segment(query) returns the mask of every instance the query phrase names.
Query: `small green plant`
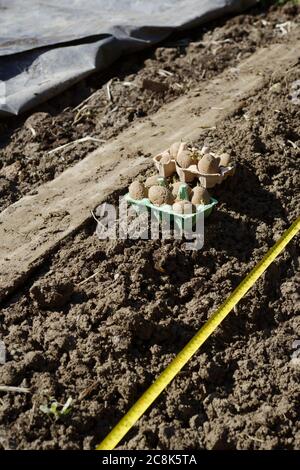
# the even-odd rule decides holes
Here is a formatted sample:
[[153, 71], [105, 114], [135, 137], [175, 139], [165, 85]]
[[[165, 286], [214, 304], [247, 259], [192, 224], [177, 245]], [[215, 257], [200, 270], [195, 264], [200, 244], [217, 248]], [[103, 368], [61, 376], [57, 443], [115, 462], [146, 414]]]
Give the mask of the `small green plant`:
[[56, 421], [70, 413], [72, 408], [72, 398], [68, 398], [64, 405], [58, 403], [56, 399], [51, 397], [48, 404], [39, 406], [40, 411], [49, 416], [54, 418], [55, 420]]

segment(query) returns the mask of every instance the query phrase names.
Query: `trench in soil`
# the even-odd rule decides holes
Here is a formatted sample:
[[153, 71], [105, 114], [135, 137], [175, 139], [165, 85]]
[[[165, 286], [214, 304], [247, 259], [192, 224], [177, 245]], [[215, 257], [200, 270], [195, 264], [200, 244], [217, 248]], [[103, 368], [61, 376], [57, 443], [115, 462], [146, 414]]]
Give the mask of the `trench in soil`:
[[[277, 73], [275, 89], [273, 81], [256, 95], [249, 97], [235, 113], [213, 130], [207, 130], [197, 143], [230, 150], [238, 162], [236, 175], [211, 192], [220, 203], [206, 223], [204, 249], [188, 253], [181, 242], [128, 240], [99, 241], [95, 235], [95, 225], [92, 221], [76, 235], [65, 240], [20, 291], [7, 301], [1, 311], [1, 337], [8, 349], [8, 362], [1, 367], [1, 383], [31, 387], [32, 394], [2, 394], [0, 414], [1, 424], [0, 441], [3, 448], [64, 449], [93, 448], [105, 435], [249, 271], [299, 214], [297, 159], [300, 143], [300, 111], [290, 98], [291, 85], [299, 76], [299, 63], [286, 74]], [[229, 316], [122, 442], [121, 449], [225, 449], [300, 449], [300, 413], [299, 370], [291, 360], [294, 341], [300, 337], [300, 323], [297, 311], [297, 275], [299, 254], [296, 240], [291, 243]], [[69, 396], [74, 400], [72, 413], [56, 423], [39, 411], [39, 406], [47, 402], [52, 396], [63, 404]], [[224, 31], [236, 25], [235, 32], [258, 18], [254, 16], [243, 15], [224, 24]], [[109, 200], [116, 201], [120, 192], [114, 192]], [[82, 285], [78, 284], [96, 273], [93, 277]]]

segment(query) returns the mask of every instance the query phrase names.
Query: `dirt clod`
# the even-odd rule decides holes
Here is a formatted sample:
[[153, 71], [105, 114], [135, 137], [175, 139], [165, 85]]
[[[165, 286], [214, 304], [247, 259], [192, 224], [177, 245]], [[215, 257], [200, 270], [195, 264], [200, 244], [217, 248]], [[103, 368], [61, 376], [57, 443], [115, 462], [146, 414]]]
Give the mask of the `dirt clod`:
[[47, 309], [62, 308], [69, 300], [74, 291], [74, 287], [72, 283], [66, 280], [62, 279], [43, 279], [38, 281], [31, 287], [30, 292], [30, 296], [33, 300], [39, 307], [43, 309]]

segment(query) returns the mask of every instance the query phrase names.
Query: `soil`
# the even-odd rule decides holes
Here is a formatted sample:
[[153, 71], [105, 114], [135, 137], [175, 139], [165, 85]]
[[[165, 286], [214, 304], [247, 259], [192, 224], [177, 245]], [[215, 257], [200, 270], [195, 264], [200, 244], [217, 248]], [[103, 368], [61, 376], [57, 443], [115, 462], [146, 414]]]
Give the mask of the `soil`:
[[[105, 73], [96, 74], [68, 90], [62, 95], [37, 108], [33, 114], [0, 122], [0, 211], [44, 182], [53, 179], [67, 167], [82, 159], [92, 150], [98, 147], [99, 143], [90, 141], [74, 145], [50, 154], [51, 150], [86, 136], [107, 140], [114, 137], [133, 122], [153, 113], [166, 103], [196, 87], [201, 87], [201, 83], [217, 75], [226, 68], [236, 67], [239, 62], [254, 52], [258, 47], [288, 40], [288, 35], [283, 34], [276, 25], [292, 20], [291, 29], [297, 20], [298, 7], [289, 4], [281, 8], [271, 7], [270, 11], [263, 7], [257, 7], [244, 14], [212, 23], [201, 28], [175, 35], [159, 47], [121, 60]], [[165, 86], [159, 91], [153, 91], [143, 84], [148, 78]], [[107, 89], [108, 82], [111, 97], [109, 101]]]
[[[205, 143], [223, 150], [230, 150], [237, 162], [237, 174], [210, 192], [220, 201], [218, 207], [206, 222], [203, 250], [187, 252], [182, 241], [100, 240], [95, 236], [95, 223], [91, 222], [76, 235], [66, 240], [32, 277], [25, 287], [6, 302], [0, 313], [1, 338], [7, 349], [7, 362], [0, 367], [1, 384], [30, 387], [31, 394], [1, 393], [0, 423], [0, 444], [5, 449], [92, 449], [108, 432], [257, 262], [299, 214], [297, 159], [300, 146], [300, 107], [291, 100], [291, 85], [299, 76], [299, 63], [286, 74], [278, 74], [266, 88], [245, 100], [240, 108], [215, 129], [205, 131]], [[296, 240], [289, 245], [247, 295], [121, 443], [122, 449], [300, 449], [300, 417], [299, 364], [292, 359], [294, 341], [300, 338], [299, 296], [297, 289], [299, 253]], [[41, 132], [34, 142], [24, 126], [14, 130], [3, 151], [4, 170], [23, 158], [17, 179], [2, 178], [4, 205], [84, 156], [91, 146], [69, 150], [47, 159], [46, 150], [92, 132], [94, 136], [109, 138], [129, 124], [129, 117], [121, 107], [130, 104], [136, 109], [139, 100], [145, 113], [150, 113], [182, 90], [168, 92], [162, 97], [121, 85], [117, 81], [111, 85], [115, 102], [72, 128], [74, 112], [70, 109], [51, 117], [41, 116]], [[286, 41], [276, 31], [275, 24], [289, 20], [296, 21], [297, 7], [287, 6], [264, 12], [256, 11], [228, 20], [206, 32], [192, 32], [198, 37], [208, 40], [232, 39], [237, 42], [204, 47], [197, 45], [163, 47], [151, 52], [144, 67], [121, 80], [135, 81], [143, 75], [154, 79], [161, 68], [177, 74], [164, 80], [192, 87], [199, 84], [200, 67], [191, 69], [192, 61], [205, 64], [206, 73], [217, 74], [222, 68], [235, 66], [243, 55], [270, 41]], [[73, 400], [71, 413], [56, 420], [42, 413], [39, 406], [49, 403], [52, 396], [62, 405], [71, 396]], [[103, 87], [94, 98], [97, 106], [103, 103]], [[49, 127], [54, 132], [64, 124], [61, 137], [56, 133], [51, 141]], [[111, 111], [119, 102], [118, 119]], [[116, 201], [120, 193], [115, 192], [109, 200]], [[47, 173], [47, 163], [56, 169]], [[16, 189], [13, 194], [4, 184]], [[134, 111], [132, 119], [139, 119]]]

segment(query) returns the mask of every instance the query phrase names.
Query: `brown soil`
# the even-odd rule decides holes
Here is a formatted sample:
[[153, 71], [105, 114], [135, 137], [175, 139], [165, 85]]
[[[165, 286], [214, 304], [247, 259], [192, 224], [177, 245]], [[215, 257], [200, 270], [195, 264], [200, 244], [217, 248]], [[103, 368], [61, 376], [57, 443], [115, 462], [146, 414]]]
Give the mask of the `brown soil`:
[[[297, 7], [288, 5], [279, 9], [272, 7], [270, 11], [260, 8], [252, 9], [247, 14], [216, 22], [208, 26], [175, 36], [162, 46], [126, 59], [119, 62], [105, 74], [97, 74], [73, 87], [62, 95], [42, 106], [29, 116], [0, 122], [0, 211], [45, 181], [51, 180], [69, 166], [83, 158], [100, 144], [94, 142], [87, 142], [75, 145], [49, 155], [48, 152], [60, 146], [86, 136], [107, 140], [115, 136], [134, 121], [151, 114], [159, 109], [162, 104], [170, 101], [196, 87], [201, 87], [201, 82], [215, 76], [227, 67], [234, 67], [243, 59], [250, 55], [259, 47], [273, 43], [286, 41], [287, 37], [281, 34], [275, 24], [297, 20]], [[149, 78], [167, 85], [167, 89], [160, 93], [143, 88], [143, 80]], [[113, 80], [110, 86], [112, 101], [108, 100], [106, 83]], [[82, 100], [90, 97], [85, 106]]]
[[[5, 449], [91, 449], [99, 442], [219, 305], [296, 217], [299, 213], [298, 181], [296, 160], [300, 146], [300, 108], [290, 101], [291, 82], [299, 78], [299, 64], [286, 74], [273, 77], [277, 87], [268, 87], [245, 101], [240, 109], [215, 130], [206, 130], [205, 142], [233, 152], [238, 162], [236, 175], [211, 192], [221, 202], [206, 224], [204, 249], [187, 253], [180, 241], [99, 241], [94, 233], [95, 227], [93, 222], [74, 237], [66, 241], [24, 288], [4, 305], [0, 313], [0, 333], [8, 351], [8, 362], [0, 368], [1, 384], [29, 386], [32, 394], [1, 394], [0, 443]], [[297, 286], [298, 253], [294, 241], [273, 264], [213, 337], [209, 339], [122, 443], [125, 449], [300, 449], [300, 415], [299, 368], [291, 360], [293, 341], [300, 338], [300, 322], [296, 310], [298, 299]], [[270, 24], [261, 27], [262, 13], [246, 15], [233, 19], [205, 34], [205, 38], [241, 38], [233, 54], [232, 44], [223, 43], [213, 59], [212, 49], [204, 49], [214, 63], [222, 68], [237, 63], [237, 52], [250, 53], [249, 36], [262, 32], [253, 47], [278, 38], [274, 33], [274, 24], [296, 17], [294, 7], [286, 7], [263, 16]], [[74, 400], [72, 413], [56, 422], [39, 411], [39, 406], [46, 403], [51, 396], [63, 404], [71, 396]], [[31, 170], [26, 160], [27, 179], [14, 183], [21, 193], [41, 181], [46, 174], [42, 168], [38, 177], [34, 176], [34, 168], [45, 153], [39, 149], [34, 155]], [[179, 81], [187, 86], [186, 74], [194, 57], [198, 64], [204, 50], [190, 45], [178, 63], [176, 74], [183, 73]], [[159, 61], [159, 54], [168, 56], [170, 48], [161, 48], [150, 60], [151, 70], [175, 66], [176, 60]], [[103, 137], [103, 119], [101, 114], [91, 123], [85, 121], [86, 132]], [[12, 135], [21, 152], [31, 144], [23, 138], [26, 131], [23, 127]], [[62, 154], [66, 160], [55, 172], [85, 155], [76, 148], [76, 159], [72, 150]], [[72, 119], [66, 119], [71, 109], [50, 119], [71, 127]], [[145, 110], [149, 113], [161, 105], [156, 95], [149, 95], [152, 105]], [[37, 143], [51, 148], [64, 142], [57, 138]], [[126, 87], [129, 102], [136, 91]], [[199, 77], [198, 70], [190, 79], [193, 86]], [[68, 140], [84, 135], [78, 129]], [[107, 129], [106, 138], [121, 127]], [[224, 47], [224, 63], [218, 63]], [[124, 87], [119, 97], [124, 100]], [[123, 114], [125, 127], [128, 116]], [[172, 99], [171, 93], [162, 99]], [[100, 126], [96, 134], [95, 122]], [[79, 284], [95, 273], [87, 282]]]

